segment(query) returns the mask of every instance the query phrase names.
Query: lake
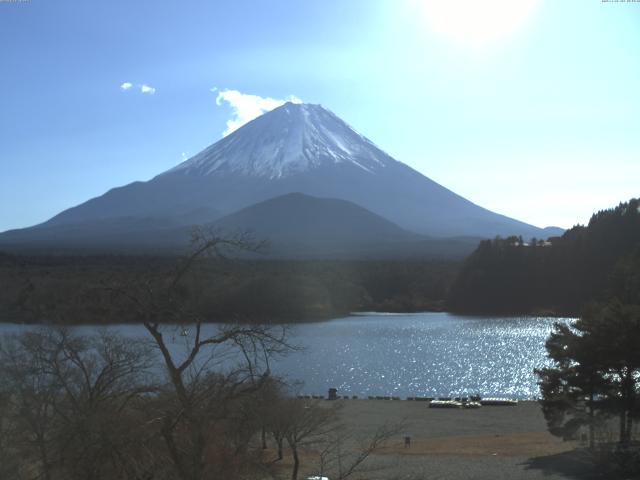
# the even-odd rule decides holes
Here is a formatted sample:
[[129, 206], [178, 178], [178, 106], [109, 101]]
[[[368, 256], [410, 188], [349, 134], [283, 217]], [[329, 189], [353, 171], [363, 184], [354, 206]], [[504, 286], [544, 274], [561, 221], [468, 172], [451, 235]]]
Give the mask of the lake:
[[[299, 393], [308, 394], [326, 394], [329, 387], [337, 387], [339, 395], [440, 396], [461, 396], [479, 393], [483, 396], [506, 396], [521, 399], [530, 399], [538, 396], [538, 389], [533, 369], [549, 365], [543, 345], [555, 321], [567, 322], [571, 320], [536, 317], [489, 317], [461, 316], [444, 313], [395, 314], [368, 313], [328, 321], [296, 325], [291, 328], [290, 335], [291, 342], [304, 348], [278, 360], [273, 366], [274, 373], [285, 376], [291, 380], [304, 380]], [[141, 325], [118, 325], [113, 327], [124, 335], [131, 337], [142, 336], [146, 333]], [[13, 324], [0, 324], [0, 333], [18, 332], [27, 327]], [[74, 328], [78, 333], [87, 334], [96, 331], [97, 327], [83, 326]], [[173, 348], [178, 350], [184, 337], [167, 335], [173, 338]]]

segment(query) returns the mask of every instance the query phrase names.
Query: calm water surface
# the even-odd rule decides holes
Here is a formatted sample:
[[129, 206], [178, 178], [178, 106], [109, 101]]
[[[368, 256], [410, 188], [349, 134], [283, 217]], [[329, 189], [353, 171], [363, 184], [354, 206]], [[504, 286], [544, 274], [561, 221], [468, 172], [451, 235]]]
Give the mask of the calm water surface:
[[304, 355], [294, 355], [280, 362], [279, 368], [297, 378], [305, 379], [304, 393], [325, 393], [328, 386], [337, 387], [340, 394], [416, 396], [453, 396], [478, 393], [485, 396], [504, 395], [523, 399], [537, 397], [538, 389], [533, 369], [549, 364], [544, 347], [545, 341], [555, 321], [566, 322], [571, 320], [528, 317], [522, 318], [497, 318], [463, 317], [445, 313], [424, 313], [407, 315], [364, 315], [296, 327], [292, 337], [308, 347]]
[[[423, 313], [419, 314], [364, 314], [323, 322], [295, 325], [290, 332], [291, 342], [304, 348], [277, 361], [273, 367], [273, 371], [292, 380], [304, 380], [301, 393], [325, 395], [329, 387], [336, 387], [341, 395], [452, 396], [478, 393], [484, 396], [507, 396], [523, 399], [537, 397], [538, 390], [533, 369], [550, 364], [545, 354], [544, 343], [555, 321], [567, 322], [571, 319], [457, 316], [445, 313]], [[146, 336], [143, 327], [135, 325], [119, 325], [112, 328], [129, 337]], [[168, 332], [177, 330], [168, 328], [167, 338], [172, 339], [174, 351], [179, 351], [184, 339]], [[17, 332], [25, 328], [18, 325], [0, 324], [0, 333]], [[85, 326], [74, 328], [81, 334], [93, 333], [98, 327]]]

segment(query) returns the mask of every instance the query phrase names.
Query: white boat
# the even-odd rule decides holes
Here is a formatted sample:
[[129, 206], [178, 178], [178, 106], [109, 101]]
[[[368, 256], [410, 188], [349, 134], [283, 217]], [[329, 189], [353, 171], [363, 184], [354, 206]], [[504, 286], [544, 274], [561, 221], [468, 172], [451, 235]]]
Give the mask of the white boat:
[[434, 400], [429, 403], [429, 408], [461, 408], [463, 407], [463, 403], [458, 401], [452, 400]]
[[519, 403], [517, 400], [505, 398], [482, 398], [480, 401], [481, 405], [486, 406], [515, 406]]

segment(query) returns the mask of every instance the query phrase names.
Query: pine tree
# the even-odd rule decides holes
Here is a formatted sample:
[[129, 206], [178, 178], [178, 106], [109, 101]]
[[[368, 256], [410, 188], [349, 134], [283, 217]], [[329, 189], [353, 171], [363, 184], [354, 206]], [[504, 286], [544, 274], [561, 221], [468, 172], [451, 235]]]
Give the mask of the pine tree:
[[640, 306], [624, 304], [614, 300], [608, 303], [592, 305], [573, 326], [557, 324], [546, 344], [548, 355], [555, 362], [555, 367], [537, 370], [542, 396], [541, 404], [551, 433], [565, 438], [573, 436], [583, 426], [588, 426], [590, 431], [590, 445], [593, 446], [593, 429], [599, 418], [619, 415], [619, 443], [628, 445], [632, 439], [633, 423], [640, 407]]

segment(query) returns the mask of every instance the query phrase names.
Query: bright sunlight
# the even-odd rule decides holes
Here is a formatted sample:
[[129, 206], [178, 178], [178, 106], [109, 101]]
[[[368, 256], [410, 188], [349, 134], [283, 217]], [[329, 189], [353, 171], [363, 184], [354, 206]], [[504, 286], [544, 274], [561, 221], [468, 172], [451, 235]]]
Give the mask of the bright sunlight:
[[460, 44], [473, 48], [482, 48], [521, 29], [530, 17], [538, 4], [538, 0], [521, 0], [517, 1], [509, 0], [424, 0], [417, 3], [420, 7], [430, 28], [435, 32]]

